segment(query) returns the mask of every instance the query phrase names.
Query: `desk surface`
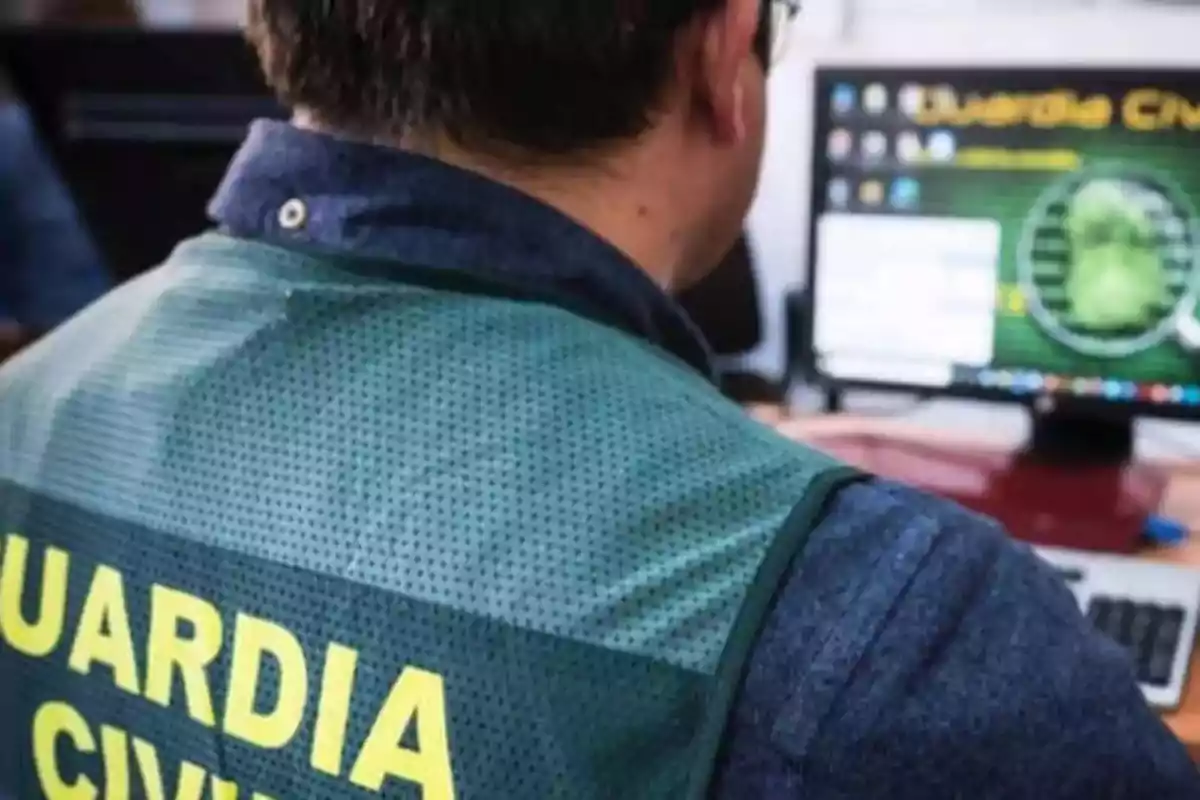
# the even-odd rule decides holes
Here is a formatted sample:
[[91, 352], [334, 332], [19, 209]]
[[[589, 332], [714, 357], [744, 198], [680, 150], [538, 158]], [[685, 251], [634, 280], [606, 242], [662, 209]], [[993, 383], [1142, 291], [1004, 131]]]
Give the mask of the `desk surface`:
[[[789, 418], [773, 409], [752, 409], [756, 417], [775, 426], [781, 433], [800, 441], [842, 433], [886, 435], [893, 438], [927, 441], [934, 440], [977, 443], [981, 447], [1003, 450], [1011, 448], [1011, 443], [967, 436], [961, 433], [922, 428], [894, 420], [844, 416], [822, 416], [806, 418]], [[1165, 461], [1156, 463], [1165, 468], [1169, 477], [1161, 511], [1166, 515], [1187, 524], [1192, 532], [1189, 541], [1178, 547], [1148, 549], [1140, 557], [1164, 562], [1187, 565], [1200, 569], [1200, 462]], [[1180, 708], [1164, 716], [1166, 723], [1187, 747], [1194, 760], [1200, 762], [1200, 647], [1193, 655], [1189, 682]]]

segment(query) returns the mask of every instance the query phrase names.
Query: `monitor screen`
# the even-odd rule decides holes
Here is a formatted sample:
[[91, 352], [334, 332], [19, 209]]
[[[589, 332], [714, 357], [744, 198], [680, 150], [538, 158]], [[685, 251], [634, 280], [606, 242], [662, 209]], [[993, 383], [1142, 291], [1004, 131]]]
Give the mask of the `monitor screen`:
[[286, 114], [265, 86], [255, 56], [238, 32], [148, 31], [137, 29], [33, 29], [0, 31], [0, 71], [8, 76], [18, 99], [29, 108], [42, 138], [116, 279], [126, 279], [161, 262], [179, 241], [211, 227], [205, 209], [252, 120], [263, 117], [284, 118]]
[[869, 69], [818, 69], [809, 273], [814, 371], [829, 382], [1006, 398], [1053, 395], [1083, 402], [1134, 404], [1169, 414], [1200, 411], [1200, 323], [1197, 301], [1200, 248], [1200, 73], [1075, 70]]

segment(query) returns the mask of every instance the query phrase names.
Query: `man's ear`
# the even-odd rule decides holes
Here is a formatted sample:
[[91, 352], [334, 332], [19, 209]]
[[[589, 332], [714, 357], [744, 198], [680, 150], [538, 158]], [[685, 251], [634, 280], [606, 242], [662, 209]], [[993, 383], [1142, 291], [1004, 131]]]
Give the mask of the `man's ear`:
[[726, 144], [737, 144], [747, 135], [745, 96], [748, 70], [765, 69], [756, 56], [754, 44], [760, 23], [761, 0], [726, 0], [722, 7], [703, 18], [702, 46], [698, 89], [711, 114], [714, 131], [719, 141]]

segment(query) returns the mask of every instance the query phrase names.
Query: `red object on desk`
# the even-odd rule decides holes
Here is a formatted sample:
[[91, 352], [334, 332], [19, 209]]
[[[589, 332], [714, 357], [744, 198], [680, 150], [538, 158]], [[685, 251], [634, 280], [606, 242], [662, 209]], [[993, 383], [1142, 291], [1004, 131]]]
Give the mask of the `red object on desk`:
[[938, 442], [926, 443], [875, 435], [837, 434], [810, 439], [811, 444], [865, 471], [949, 498], [1001, 522], [1014, 536], [1033, 544], [1122, 553], [1134, 552], [1140, 544], [1145, 520], [1158, 508], [1167, 484], [1166, 476], [1152, 466], [1135, 463], [1123, 466], [1065, 466], [1033, 461], [1010, 452]]

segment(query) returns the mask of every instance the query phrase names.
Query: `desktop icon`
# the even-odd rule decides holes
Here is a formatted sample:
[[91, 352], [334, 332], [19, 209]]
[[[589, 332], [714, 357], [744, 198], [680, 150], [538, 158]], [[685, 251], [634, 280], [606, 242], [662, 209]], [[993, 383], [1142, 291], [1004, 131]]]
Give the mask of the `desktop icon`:
[[1104, 388], [1103, 393], [1106, 398], [1110, 400], [1121, 400], [1124, 396], [1124, 387], [1121, 381], [1109, 380], [1104, 382]]
[[1000, 371], [994, 374], [994, 385], [1000, 388], [1006, 389], [1012, 386], [1013, 382], [1013, 377], [1011, 373], [1004, 371]]
[[1003, 288], [1004, 294], [1003, 310], [1007, 313], [1014, 316], [1022, 316], [1026, 314], [1028, 307], [1028, 303], [1023, 288], [1018, 285], [1012, 285]]
[[887, 154], [888, 144], [887, 136], [883, 132], [877, 131], [871, 131], [864, 134], [862, 138], [861, 148], [864, 159], [871, 162], [878, 162], [883, 160]]
[[843, 129], [838, 129], [833, 131], [830, 135], [828, 143], [828, 155], [833, 159], [839, 161], [846, 159], [850, 154], [853, 148], [853, 137], [850, 131]]
[[1046, 375], [1043, 379], [1043, 383], [1044, 391], [1048, 393], [1057, 393], [1063, 390], [1064, 385], [1064, 381], [1061, 377], [1053, 375]]
[[930, 134], [927, 147], [927, 152], [931, 160], [939, 162], [948, 162], [954, 159], [957, 149], [957, 141], [955, 136], [951, 131], [939, 130]]
[[941, 85], [927, 91], [924, 100], [935, 108], [947, 111], [954, 111], [958, 106], [958, 95], [954, 88], [948, 85]]
[[844, 178], [835, 178], [829, 181], [827, 188], [827, 201], [829, 206], [835, 208], [845, 208], [849, 203], [851, 196], [851, 190], [849, 181]]
[[882, 182], [875, 180], [869, 180], [862, 183], [859, 188], [859, 199], [862, 204], [869, 206], [878, 206], [883, 202], [884, 196], [884, 192]]
[[1013, 376], [1012, 391], [1019, 393], [1038, 393], [1043, 387], [1043, 380], [1041, 374], [1034, 372], [1018, 372]]
[[1200, 405], [1200, 386], [1187, 386], [1184, 391], [1184, 402], [1189, 405]]
[[881, 84], [876, 83], [868, 86], [864, 89], [863, 96], [863, 106], [866, 111], [873, 115], [878, 115], [886, 111], [888, 104], [888, 93], [886, 87]]
[[918, 206], [920, 199], [920, 185], [917, 180], [907, 177], [902, 177], [894, 180], [890, 187], [889, 204], [894, 208], [901, 210], [913, 210]]
[[1171, 397], [1170, 388], [1165, 385], [1157, 384], [1152, 387], [1151, 392], [1151, 400], [1156, 403], [1165, 403], [1170, 401]]
[[857, 103], [857, 92], [854, 86], [849, 84], [838, 84], [833, 88], [831, 96], [831, 103], [834, 113], [843, 116], [851, 113], [855, 110]]
[[1179, 404], [1183, 403], [1186, 395], [1184, 387], [1180, 386], [1172, 386], [1170, 389], [1170, 401], [1175, 404]]
[[924, 149], [920, 134], [912, 131], [907, 131], [898, 135], [896, 143], [896, 153], [899, 160], [904, 163], [909, 164], [915, 163], [921, 160], [924, 154]]
[[898, 97], [898, 104], [901, 111], [910, 118], [918, 117], [924, 107], [926, 92], [925, 87], [915, 84], [907, 84], [901, 88]]

